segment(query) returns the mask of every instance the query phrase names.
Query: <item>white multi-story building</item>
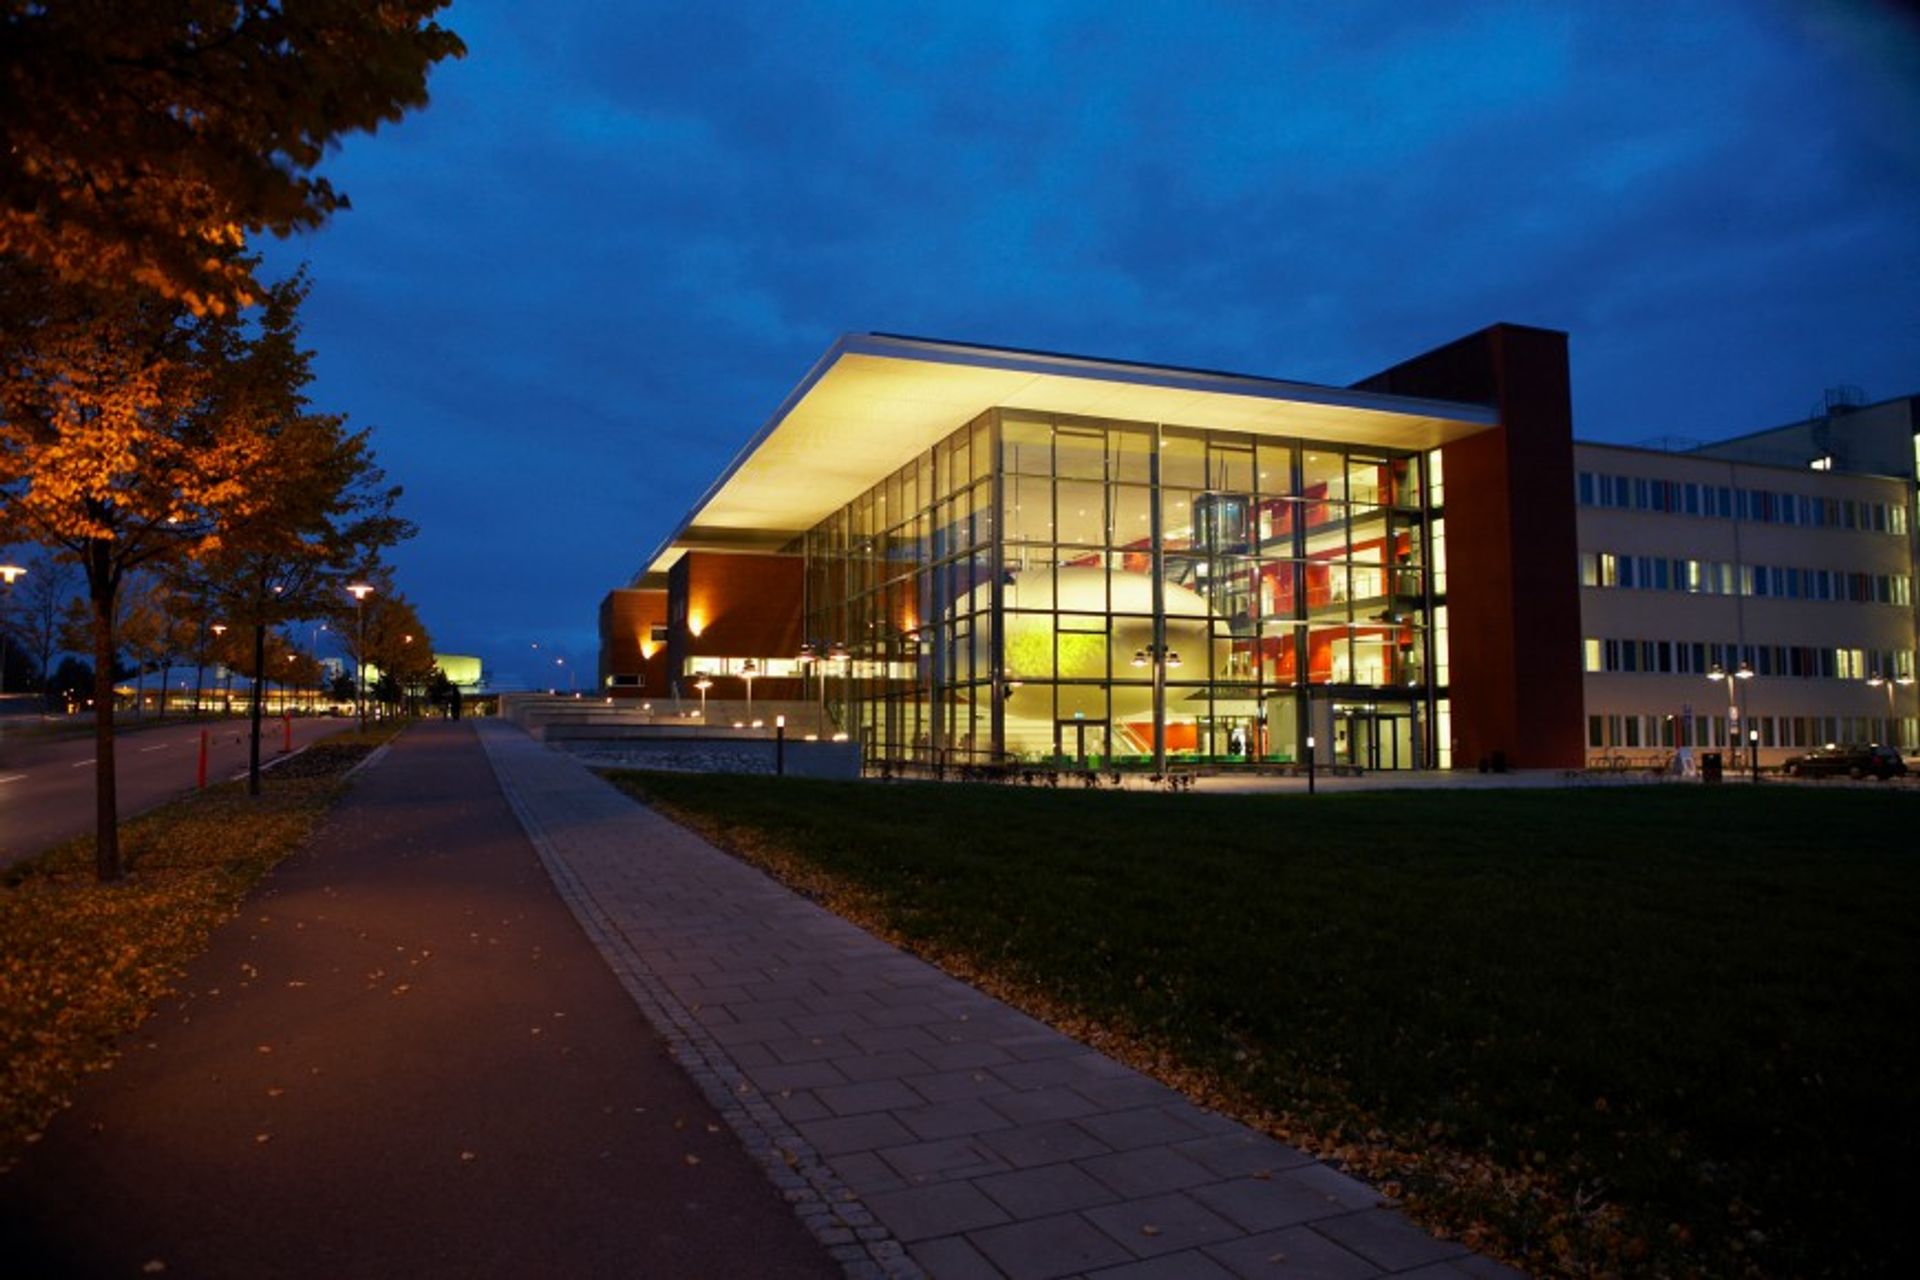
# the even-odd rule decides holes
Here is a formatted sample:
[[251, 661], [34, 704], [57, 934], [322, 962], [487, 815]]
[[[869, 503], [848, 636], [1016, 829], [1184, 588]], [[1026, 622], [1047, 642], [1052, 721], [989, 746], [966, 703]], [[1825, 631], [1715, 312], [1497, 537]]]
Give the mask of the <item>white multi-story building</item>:
[[1744, 764], [1755, 741], [1763, 766], [1824, 742], [1872, 742], [1919, 746], [1915, 685], [1916, 433], [1920, 396], [1865, 407], [1838, 404], [1819, 418], [1679, 453], [1580, 442], [1575, 451], [1588, 759], [1650, 757], [1681, 746], [1730, 751]]

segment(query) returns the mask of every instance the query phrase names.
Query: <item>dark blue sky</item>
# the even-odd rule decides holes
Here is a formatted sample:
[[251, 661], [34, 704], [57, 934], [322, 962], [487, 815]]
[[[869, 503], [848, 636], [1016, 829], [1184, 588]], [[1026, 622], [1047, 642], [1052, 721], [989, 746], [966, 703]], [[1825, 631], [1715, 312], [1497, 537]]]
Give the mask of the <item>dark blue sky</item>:
[[432, 107], [375, 136], [352, 139], [326, 167], [356, 206], [318, 234], [271, 249], [272, 262], [313, 264], [306, 336], [319, 352], [317, 402], [369, 426], [422, 534], [396, 555], [401, 577], [444, 651], [480, 653], [497, 676], [535, 678], [534, 642], [592, 672], [596, 602], [630, 574], [837, 334], [874, 329], [1344, 384], [1495, 320], [1570, 331], [1578, 434], [1617, 442], [1728, 435], [1804, 416], [1829, 384], [1859, 384], [1874, 399], [1920, 391], [1920, 25], [1890, 4], [1723, 0], [1669, 4], [1143, 3], [543, 3], [461, 0], [448, 18], [471, 52], [434, 75]]

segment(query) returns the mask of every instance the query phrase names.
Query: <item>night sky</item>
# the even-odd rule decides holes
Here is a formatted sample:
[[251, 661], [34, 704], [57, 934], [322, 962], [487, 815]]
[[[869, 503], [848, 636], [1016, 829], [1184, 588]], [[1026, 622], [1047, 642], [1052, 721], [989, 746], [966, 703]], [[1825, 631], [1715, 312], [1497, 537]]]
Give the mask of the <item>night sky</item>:
[[441, 651], [482, 654], [496, 681], [546, 680], [555, 651], [591, 678], [597, 601], [632, 572], [838, 334], [869, 329], [1343, 384], [1497, 320], [1570, 331], [1578, 435], [1617, 442], [1725, 436], [1805, 417], [1830, 385], [1857, 384], [1873, 401], [1920, 391], [1920, 24], [1892, 5], [1751, 0], [1673, 4], [1145, 3], [588, 3], [461, 0], [447, 18], [471, 52], [434, 73], [432, 106], [375, 136], [352, 138], [325, 168], [355, 204], [321, 232], [268, 250], [280, 270], [306, 259], [316, 278], [305, 333], [319, 354], [316, 404], [375, 427], [378, 452], [422, 532], [395, 560]]

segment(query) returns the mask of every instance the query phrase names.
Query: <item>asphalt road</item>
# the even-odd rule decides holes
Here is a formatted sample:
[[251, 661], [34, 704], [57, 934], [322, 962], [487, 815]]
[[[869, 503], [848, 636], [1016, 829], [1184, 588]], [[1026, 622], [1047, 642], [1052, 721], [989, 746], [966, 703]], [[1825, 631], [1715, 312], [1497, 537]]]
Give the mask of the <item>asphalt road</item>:
[[841, 1274], [663, 1045], [565, 906], [505, 800], [471, 726], [441, 722], [412, 728], [362, 774], [307, 847], [276, 870], [183, 978], [183, 992], [122, 1042], [124, 1058], [88, 1080], [18, 1167], [0, 1177], [0, 1272], [23, 1277], [337, 1277], [826, 1280]]
[[[94, 820], [95, 747], [92, 738], [26, 742], [11, 733], [0, 745], [0, 869], [67, 839], [92, 831]], [[247, 725], [243, 719], [215, 723], [144, 728], [117, 736], [115, 757], [119, 812], [123, 818], [153, 807], [195, 787], [200, 732], [209, 733], [209, 782], [224, 780], [247, 768]], [[347, 718], [294, 718], [293, 739], [296, 749], [349, 727]], [[262, 764], [282, 754], [284, 732], [277, 718], [263, 724]]]

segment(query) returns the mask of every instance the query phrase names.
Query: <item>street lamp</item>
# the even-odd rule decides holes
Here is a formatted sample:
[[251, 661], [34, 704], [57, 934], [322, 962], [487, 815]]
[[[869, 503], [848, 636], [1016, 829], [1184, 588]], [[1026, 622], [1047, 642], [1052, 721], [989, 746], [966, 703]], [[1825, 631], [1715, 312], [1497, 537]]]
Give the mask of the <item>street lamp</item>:
[[1167, 770], [1166, 757], [1166, 729], [1165, 688], [1166, 670], [1179, 668], [1183, 664], [1178, 653], [1161, 644], [1149, 644], [1135, 651], [1130, 664], [1136, 668], [1152, 667], [1153, 686], [1152, 690], [1154, 722], [1154, 771], [1156, 776], [1164, 776]]
[[[223, 690], [223, 715], [231, 715], [231, 682], [232, 668], [223, 655], [221, 665], [225, 674]], [[216, 638], [216, 644], [228, 629], [228, 624], [215, 622], [209, 628]]]
[[707, 694], [714, 683], [705, 672], [701, 672], [694, 683], [694, 687], [699, 691], [701, 699], [701, 722], [704, 727], [707, 723]]
[[0, 564], [0, 583], [5, 589], [5, 600], [9, 608], [0, 611], [0, 693], [5, 693], [5, 678], [7, 647], [7, 633], [5, 623], [5, 613], [10, 611], [13, 584], [28, 571], [24, 567], [10, 564]]
[[1737, 681], [1749, 680], [1755, 675], [1751, 667], [1744, 659], [1730, 675], [1720, 663], [1713, 664], [1706, 676], [1710, 681], [1725, 682], [1729, 708], [1727, 740], [1733, 750], [1734, 760], [1729, 762], [1737, 767], [1737, 757], [1740, 738], [1739, 731], [1740, 711], [1735, 701]]
[[743, 663], [739, 674], [745, 683], [746, 693], [746, 719], [748, 723], [752, 724], [752, 687], [753, 681], [759, 674], [758, 665], [754, 659], [748, 658]]
[[365, 600], [375, 589], [365, 582], [347, 585], [346, 590], [355, 598], [357, 615], [356, 668], [356, 706], [360, 729], [363, 733], [366, 727], [365, 652]]
[[1877, 670], [1865, 681], [1870, 687], [1883, 688], [1887, 696], [1888, 714], [1889, 744], [1897, 751], [1902, 749], [1902, 736], [1896, 713], [1895, 692], [1897, 686], [1904, 687], [1914, 684], [1914, 677], [1910, 675], [1901, 675], [1889, 678]]

